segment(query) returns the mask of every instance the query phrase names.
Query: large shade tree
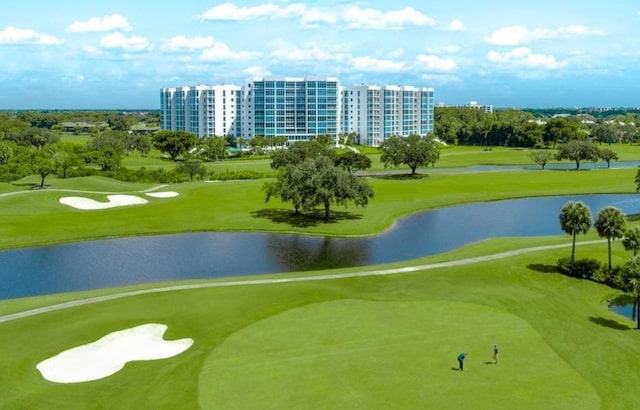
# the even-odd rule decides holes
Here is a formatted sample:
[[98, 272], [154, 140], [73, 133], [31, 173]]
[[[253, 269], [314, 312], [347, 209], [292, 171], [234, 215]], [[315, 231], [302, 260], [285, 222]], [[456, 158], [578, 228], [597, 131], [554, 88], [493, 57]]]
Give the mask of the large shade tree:
[[608, 246], [608, 266], [610, 270], [612, 265], [611, 260], [611, 241], [613, 240], [622, 238], [625, 233], [625, 220], [624, 213], [618, 208], [611, 206], [607, 206], [599, 211], [598, 215], [594, 224], [599, 236], [607, 238]]
[[579, 169], [581, 161], [597, 161], [600, 157], [600, 152], [596, 144], [585, 140], [573, 140], [559, 145], [556, 157], [559, 160], [567, 159], [574, 161], [576, 165], [576, 169]]
[[561, 229], [566, 233], [572, 236], [572, 244], [571, 261], [575, 261], [575, 248], [576, 236], [579, 234], [584, 234], [588, 232], [592, 224], [592, 215], [589, 207], [580, 201], [569, 201], [563, 205], [559, 218]]
[[416, 134], [412, 134], [406, 137], [394, 136], [384, 141], [379, 147], [382, 153], [380, 159], [385, 166], [391, 165], [396, 166], [403, 164], [410, 166], [412, 176], [416, 173], [417, 167], [436, 163], [439, 159], [440, 153], [440, 145], [432, 138], [428, 136], [420, 136]]
[[163, 130], [154, 134], [152, 138], [153, 145], [160, 151], [169, 155], [174, 162], [179, 156], [189, 152], [197, 143], [197, 137], [192, 133], [185, 131], [178, 130], [178, 131]]
[[266, 202], [275, 196], [286, 202], [292, 202], [297, 214], [298, 210], [310, 211], [319, 206], [323, 206], [325, 219], [331, 219], [331, 204], [347, 206], [348, 202], [352, 202], [357, 206], [366, 206], [374, 194], [372, 189], [366, 181], [336, 166], [331, 158], [321, 155], [313, 158], [308, 158], [300, 163], [294, 163], [282, 168], [275, 182], [265, 183]]

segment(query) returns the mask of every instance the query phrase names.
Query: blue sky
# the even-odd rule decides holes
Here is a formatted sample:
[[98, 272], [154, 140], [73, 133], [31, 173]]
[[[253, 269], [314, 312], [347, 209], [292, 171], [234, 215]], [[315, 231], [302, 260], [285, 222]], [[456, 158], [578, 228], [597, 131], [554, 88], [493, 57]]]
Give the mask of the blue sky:
[[75, 0], [5, 0], [0, 19], [0, 109], [72, 109], [159, 108], [159, 88], [204, 84], [244, 84], [248, 79], [265, 75], [303, 76], [325, 75], [338, 77], [342, 84], [393, 84], [435, 88], [436, 103], [463, 104], [472, 100], [498, 107], [533, 107], [640, 106], [640, 3], [636, 0], [599, 1], [587, 0], [578, 3], [566, 0], [512, 1], [344, 1], [215, 1], [193, 0], [158, 2], [119, 0], [79, 3]]

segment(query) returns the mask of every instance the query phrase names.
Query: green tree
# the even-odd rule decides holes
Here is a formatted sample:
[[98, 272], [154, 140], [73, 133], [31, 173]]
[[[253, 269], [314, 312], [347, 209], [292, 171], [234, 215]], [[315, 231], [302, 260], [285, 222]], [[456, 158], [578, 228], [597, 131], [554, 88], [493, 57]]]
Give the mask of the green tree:
[[183, 161], [176, 163], [176, 168], [177, 172], [188, 175], [191, 181], [196, 176], [204, 177], [206, 174], [206, 168], [203, 163], [199, 160], [194, 158], [188, 158]]
[[100, 166], [103, 171], [107, 171], [119, 168], [122, 162], [122, 157], [126, 151], [125, 144], [125, 132], [117, 131], [106, 131], [99, 134], [88, 141], [87, 148], [90, 152], [91, 161]]
[[529, 156], [533, 162], [541, 166], [542, 169], [544, 169], [546, 165], [549, 161], [555, 157], [554, 153], [551, 152], [546, 150], [537, 150], [530, 153], [529, 152]]
[[175, 131], [163, 130], [154, 134], [152, 138], [153, 145], [160, 151], [169, 155], [174, 162], [179, 156], [188, 153], [197, 143], [197, 137], [192, 133], [185, 131]]
[[614, 142], [618, 142], [622, 137], [622, 132], [617, 126], [610, 122], [599, 122], [594, 125], [591, 131], [590, 136], [594, 141], [598, 141], [600, 144], [605, 143], [610, 144]]
[[57, 169], [62, 170], [62, 177], [66, 178], [68, 169], [72, 167], [80, 165], [81, 161], [80, 156], [76, 152], [76, 146], [79, 144], [63, 142], [58, 142], [55, 146], [55, 151], [53, 154], [53, 160]]
[[545, 143], [555, 148], [556, 144], [561, 143], [566, 143], [573, 140], [578, 139], [580, 135], [579, 130], [579, 122], [573, 119], [565, 118], [552, 118], [546, 122], [543, 133], [543, 138]]
[[640, 229], [639, 225], [627, 230], [622, 240], [622, 243], [626, 251], [632, 251], [635, 258], [640, 250]]
[[575, 250], [576, 234], [586, 234], [592, 226], [592, 215], [590, 209], [582, 201], [569, 201], [563, 205], [559, 218], [561, 229], [566, 233], [572, 236], [572, 244], [571, 261], [575, 261]]
[[594, 143], [583, 140], [572, 140], [559, 146], [556, 158], [560, 160], [566, 159], [575, 161], [576, 169], [579, 169], [581, 160], [597, 161], [600, 157], [600, 151]]
[[40, 188], [44, 188], [45, 179], [47, 176], [55, 172], [56, 167], [54, 162], [52, 158], [52, 153], [50, 149], [42, 149], [35, 152], [34, 157], [32, 161], [32, 169], [34, 173], [40, 176], [41, 180], [40, 184]]
[[15, 143], [11, 141], [0, 140], [0, 165], [4, 165], [8, 164], [11, 159], [14, 155], [15, 149]]
[[371, 159], [367, 155], [349, 150], [337, 156], [336, 160], [336, 164], [351, 173], [370, 168], [372, 164]]
[[612, 150], [608, 149], [601, 149], [600, 151], [599, 149], [599, 154], [600, 158], [604, 160], [607, 164], [607, 168], [611, 167], [610, 166], [610, 162], [618, 160], [618, 156], [616, 152]]
[[328, 156], [319, 156], [314, 158], [307, 158], [302, 163], [292, 164], [282, 168], [275, 183], [267, 183], [264, 188], [266, 192], [266, 198], [268, 202], [272, 196], [279, 196], [284, 202], [292, 202], [296, 210], [309, 211], [320, 205], [324, 207], [324, 216], [327, 221], [331, 216], [331, 204], [346, 206], [349, 202], [353, 202], [357, 206], [366, 206], [374, 194], [372, 189], [367, 182], [336, 166]]
[[621, 269], [621, 275], [625, 280], [625, 286], [623, 290], [630, 293], [634, 296], [634, 309], [636, 316], [636, 328], [640, 330], [640, 257], [633, 257], [624, 264]]
[[390, 165], [397, 166], [401, 164], [405, 164], [409, 166], [411, 170], [411, 174], [415, 175], [417, 166], [427, 166], [430, 164], [434, 164], [438, 161], [440, 153], [440, 145], [428, 136], [424, 137], [414, 134], [404, 137], [394, 136], [384, 141], [379, 147], [382, 153], [380, 158], [385, 167]]
[[272, 152], [270, 157], [272, 161], [270, 165], [272, 169], [278, 169], [285, 166], [298, 164], [309, 158], [315, 158], [319, 156], [325, 156], [335, 160], [336, 154], [332, 148], [316, 140], [311, 140], [309, 141], [303, 141], [295, 142], [285, 149], [279, 149]]
[[594, 224], [599, 236], [607, 238], [608, 244], [608, 268], [611, 269], [611, 240], [619, 239], [623, 237], [625, 232], [625, 220], [624, 213], [619, 209], [612, 206], [608, 206], [600, 210]]
[[202, 154], [206, 159], [211, 161], [222, 160], [226, 157], [226, 147], [227, 141], [224, 137], [213, 136], [205, 138], [201, 143], [200, 146], [202, 150]]

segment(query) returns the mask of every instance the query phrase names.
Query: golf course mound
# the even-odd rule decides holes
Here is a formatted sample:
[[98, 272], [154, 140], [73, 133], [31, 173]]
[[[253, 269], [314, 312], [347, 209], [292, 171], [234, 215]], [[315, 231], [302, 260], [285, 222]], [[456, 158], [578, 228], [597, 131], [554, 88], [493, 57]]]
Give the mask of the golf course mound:
[[[209, 354], [202, 368], [199, 379], [200, 404], [203, 409], [211, 407], [228, 409], [253, 408], [269, 409], [284, 408], [305, 408], [312, 402], [314, 408], [450, 408], [473, 397], [475, 408], [600, 408], [600, 399], [592, 386], [554, 352], [528, 323], [513, 314], [482, 305], [450, 301], [402, 302], [381, 302], [357, 300], [340, 300], [314, 304], [292, 309], [252, 324], [233, 334]], [[464, 371], [458, 371], [457, 355], [464, 351], [469, 352]], [[501, 357], [498, 364], [493, 364], [491, 350], [494, 343], [500, 344]]]

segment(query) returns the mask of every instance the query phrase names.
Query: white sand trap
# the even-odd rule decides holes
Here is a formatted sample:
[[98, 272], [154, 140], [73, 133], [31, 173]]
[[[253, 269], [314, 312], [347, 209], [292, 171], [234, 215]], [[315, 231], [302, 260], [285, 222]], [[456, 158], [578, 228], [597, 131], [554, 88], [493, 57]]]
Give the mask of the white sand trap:
[[101, 379], [114, 374], [123, 368], [127, 362], [134, 361], [163, 359], [175, 356], [187, 350], [193, 343], [193, 339], [187, 338], [171, 341], [166, 341], [162, 337], [168, 326], [161, 324], [146, 324], [135, 327], [111, 333], [94, 342], [67, 350], [55, 356], [41, 362], [36, 366], [44, 378], [50, 381], [60, 383], [76, 383]]
[[84, 197], [66, 197], [60, 198], [59, 203], [83, 210], [90, 210], [105, 209], [124, 206], [135, 205], [139, 205], [148, 203], [147, 199], [132, 195], [107, 195], [108, 202], [102, 202]]
[[147, 196], [158, 198], [168, 198], [175, 197], [179, 195], [177, 192], [169, 191], [165, 191], [167, 192], [156, 192], [146, 193]]

